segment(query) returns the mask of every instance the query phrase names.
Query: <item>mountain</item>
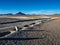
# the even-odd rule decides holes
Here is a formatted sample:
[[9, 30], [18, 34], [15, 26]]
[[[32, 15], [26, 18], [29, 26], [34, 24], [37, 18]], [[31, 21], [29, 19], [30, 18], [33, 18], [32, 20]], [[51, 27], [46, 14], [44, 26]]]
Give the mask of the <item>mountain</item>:
[[0, 14], [0, 16], [4, 16], [5, 15], [9, 16], [10, 15], [14, 15], [11, 13], [7, 13], [9, 14]]
[[21, 12], [19, 12], [15, 14], [10, 13], [4, 14], [0, 14], [0, 16], [4, 16], [7, 15], [5, 16], [17, 15], [27, 15]]
[[20, 12], [19, 12], [14, 15], [26, 15], [24, 13]]

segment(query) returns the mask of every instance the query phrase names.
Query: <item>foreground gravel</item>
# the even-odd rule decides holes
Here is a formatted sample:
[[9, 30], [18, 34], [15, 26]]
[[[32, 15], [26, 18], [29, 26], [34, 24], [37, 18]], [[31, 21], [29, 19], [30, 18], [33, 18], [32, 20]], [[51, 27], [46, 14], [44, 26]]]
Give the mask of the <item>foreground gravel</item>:
[[30, 28], [24, 31], [25, 30], [17, 32], [9, 36], [8, 35], [8, 39], [6, 36], [6, 39], [2, 40], [4, 39], [0, 39], [0, 45], [60, 45], [60, 27], [59, 29], [60, 25], [60, 20], [55, 20], [48, 22], [40, 24], [41, 25], [37, 25], [32, 28]]

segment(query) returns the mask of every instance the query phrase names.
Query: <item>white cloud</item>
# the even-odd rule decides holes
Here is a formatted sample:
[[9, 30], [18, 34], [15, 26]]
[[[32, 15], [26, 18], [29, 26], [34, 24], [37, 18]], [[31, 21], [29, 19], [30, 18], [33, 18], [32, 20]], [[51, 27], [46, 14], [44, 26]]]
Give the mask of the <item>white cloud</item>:
[[35, 11], [28, 11], [27, 14], [59, 14], [60, 12], [60, 10], [39, 10]]
[[[32, 11], [26, 11], [28, 12], [23, 11], [23, 13], [30, 14], [60, 14], [60, 10], [35, 10], [37, 11], [34, 10]], [[15, 13], [20, 11], [16, 10], [0, 10], [0, 14], [8, 13], [12, 13], [15, 14]]]

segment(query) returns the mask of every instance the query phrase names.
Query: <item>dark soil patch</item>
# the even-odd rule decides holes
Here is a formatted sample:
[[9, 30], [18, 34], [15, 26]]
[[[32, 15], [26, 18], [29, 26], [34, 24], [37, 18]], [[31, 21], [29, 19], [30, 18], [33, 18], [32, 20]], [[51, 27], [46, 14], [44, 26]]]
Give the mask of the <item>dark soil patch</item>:
[[4, 36], [10, 33], [11, 32], [0, 32], [0, 37]]

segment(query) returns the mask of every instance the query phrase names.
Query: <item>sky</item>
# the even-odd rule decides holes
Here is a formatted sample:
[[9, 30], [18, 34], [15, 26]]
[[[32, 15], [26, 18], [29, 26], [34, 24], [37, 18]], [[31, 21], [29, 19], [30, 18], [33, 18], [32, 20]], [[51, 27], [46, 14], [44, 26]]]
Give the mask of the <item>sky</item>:
[[26, 14], [60, 14], [60, 0], [0, 0], [0, 14], [13, 13], [14, 14], [18, 12], [22, 12]]

